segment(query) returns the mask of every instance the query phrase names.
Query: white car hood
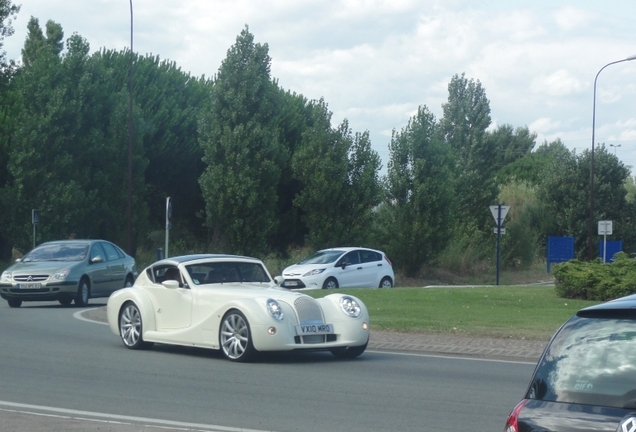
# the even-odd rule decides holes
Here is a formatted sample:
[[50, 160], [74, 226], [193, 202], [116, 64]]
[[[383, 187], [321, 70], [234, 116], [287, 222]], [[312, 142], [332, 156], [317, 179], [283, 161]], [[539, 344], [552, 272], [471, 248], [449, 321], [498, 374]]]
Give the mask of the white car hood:
[[286, 278], [293, 277], [299, 277], [310, 271], [317, 269], [326, 269], [334, 266], [334, 263], [327, 264], [315, 264], [297, 265], [293, 265], [283, 270], [282, 276]]

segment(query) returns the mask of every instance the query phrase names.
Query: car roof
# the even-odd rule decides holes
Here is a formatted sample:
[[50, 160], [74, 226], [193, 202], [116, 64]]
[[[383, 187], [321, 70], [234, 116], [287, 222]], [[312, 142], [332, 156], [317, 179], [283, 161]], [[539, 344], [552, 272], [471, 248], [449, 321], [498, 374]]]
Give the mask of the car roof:
[[200, 260], [211, 259], [235, 259], [248, 260], [261, 261], [256, 258], [244, 256], [235, 255], [227, 254], [192, 254], [188, 255], [177, 256], [171, 257], [160, 260], [152, 264], [152, 266], [163, 265], [176, 265], [187, 262]]
[[636, 318], [636, 293], [628, 296], [623, 297], [596, 305], [584, 308], [578, 311], [576, 315], [582, 317], [625, 317]]
[[381, 253], [383, 252], [374, 249], [363, 247], [352, 247], [346, 246], [348, 247], [336, 247], [319, 250], [321, 251], [319, 252], [335, 250], [339, 251], [348, 252], [354, 250], [366, 250]]

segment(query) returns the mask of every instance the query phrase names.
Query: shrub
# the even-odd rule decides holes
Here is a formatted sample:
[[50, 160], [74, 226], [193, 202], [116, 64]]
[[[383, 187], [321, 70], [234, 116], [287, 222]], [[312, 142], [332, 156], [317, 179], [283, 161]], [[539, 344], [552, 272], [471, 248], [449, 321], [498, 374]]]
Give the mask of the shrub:
[[620, 253], [615, 256], [613, 264], [603, 264], [599, 259], [589, 262], [573, 260], [558, 265], [554, 267], [555, 289], [558, 296], [564, 298], [603, 301], [609, 300], [636, 293], [636, 260], [630, 258], [624, 253]]

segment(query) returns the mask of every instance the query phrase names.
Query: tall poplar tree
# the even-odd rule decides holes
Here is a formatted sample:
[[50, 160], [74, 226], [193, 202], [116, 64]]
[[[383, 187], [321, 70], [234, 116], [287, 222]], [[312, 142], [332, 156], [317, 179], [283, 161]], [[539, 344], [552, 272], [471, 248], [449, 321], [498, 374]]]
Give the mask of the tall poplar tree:
[[280, 133], [276, 122], [278, 93], [275, 84], [270, 77], [270, 60], [267, 44], [254, 43], [254, 37], [246, 26], [237, 38], [235, 44], [229, 49], [215, 78], [211, 93], [210, 109], [203, 113], [199, 126], [200, 142], [204, 152], [205, 170], [200, 180], [206, 211], [206, 223], [212, 229], [217, 249], [227, 252], [251, 254], [261, 253], [267, 249], [266, 238], [278, 227], [277, 206], [277, 189], [281, 176], [281, 164], [285, 157], [285, 150], [279, 139]]
[[376, 228], [378, 235], [377, 243], [382, 244], [398, 267], [404, 269], [409, 276], [416, 276], [421, 267], [437, 256], [446, 246], [451, 237], [455, 221], [453, 214], [456, 207], [456, 196], [454, 192], [454, 161], [449, 147], [442, 141], [434, 115], [423, 105], [400, 132], [394, 131], [389, 147], [390, 159], [385, 180], [386, 200], [379, 210]]

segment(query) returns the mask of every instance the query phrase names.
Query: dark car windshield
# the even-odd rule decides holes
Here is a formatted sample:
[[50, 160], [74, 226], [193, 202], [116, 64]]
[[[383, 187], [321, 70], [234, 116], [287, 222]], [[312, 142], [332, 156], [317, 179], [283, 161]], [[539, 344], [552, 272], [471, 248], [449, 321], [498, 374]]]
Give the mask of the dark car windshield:
[[339, 256], [340, 256], [345, 252], [341, 250], [326, 250], [324, 251], [319, 251], [315, 253], [304, 259], [298, 263], [299, 265], [310, 264], [327, 264], [335, 262]]
[[205, 284], [236, 283], [267, 283], [271, 282], [267, 272], [260, 263], [240, 262], [212, 262], [208, 263], [202, 263], [185, 266], [193, 281], [196, 285]]
[[60, 261], [66, 261], [71, 262], [84, 260], [86, 258], [88, 250], [88, 244], [84, 243], [66, 243], [64, 244], [60, 244], [42, 245], [33, 250], [23, 257], [21, 261], [26, 262]]
[[527, 397], [535, 399], [571, 403], [596, 405], [623, 408], [636, 409], [636, 319], [588, 318], [575, 317], [567, 322], [552, 342], [538, 367]]

